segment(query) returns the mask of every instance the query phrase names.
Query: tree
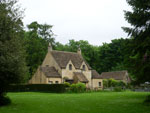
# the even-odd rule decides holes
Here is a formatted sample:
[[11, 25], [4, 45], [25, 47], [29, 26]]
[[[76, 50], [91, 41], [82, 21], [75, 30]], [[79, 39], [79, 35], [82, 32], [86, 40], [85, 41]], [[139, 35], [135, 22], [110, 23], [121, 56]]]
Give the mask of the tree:
[[37, 69], [40, 64], [41, 66], [42, 61], [43, 61], [45, 56], [47, 52], [48, 43], [52, 43], [50, 44], [55, 45], [55, 41], [53, 37], [53, 33], [51, 29], [52, 27], [51, 25], [45, 24], [40, 24], [37, 22], [33, 22], [26, 27], [28, 27], [28, 31], [25, 32], [25, 37], [24, 39], [27, 56], [26, 57], [27, 66], [29, 67], [29, 72], [30, 74], [28, 79], [30, 79]]
[[23, 33], [22, 12], [19, 7], [20, 6], [16, 6], [17, 1], [15, 0], [1, 0], [0, 3], [0, 105], [3, 105], [8, 103], [9, 102], [8, 99], [5, 98], [5, 93], [8, 85], [11, 84], [17, 83], [24, 82], [27, 71], [25, 60], [25, 53], [24, 49], [22, 45]]
[[146, 81], [150, 81], [150, 43], [150, 1], [148, 0], [127, 0], [127, 3], [132, 7], [132, 11], [125, 11], [125, 19], [131, 24], [132, 28], [127, 27], [123, 27], [123, 30], [128, 33], [129, 36], [131, 36], [131, 40], [129, 42], [127, 52], [128, 50], [128, 54], [126, 58], [127, 63], [126, 61], [127, 66], [131, 73], [135, 76], [137, 83], [145, 82]]
[[54, 34], [51, 29], [52, 29], [53, 26], [52, 25], [44, 24], [39, 24], [39, 23], [35, 21], [31, 23], [32, 24], [27, 25], [28, 29], [32, 35], [33, 33], [34, 35], [34, 37], [38, 37], [42, 38], [47, 41], [51, 43], [53, 45], [55, 44], [55, 40], [54, 36], [53, 38]]
[[109, 43], [105, 43], [101, 46], [99, 48], [99, 57], [98, 55], [99, 59], [98, 57], [99, 61], [98, 61], [99, 63], [99, 67], [98, 71], [101, 73], [102, 72], [112, 71], [116, 71], [125, 70], [124, 63], [125, 50], [126, 46], [127, 39], [120, 38], [122, 39], [115, 39], [111, 41], [113, 42]]
[[88, 41], [80, 40], [81, 41], [70, 40], [68, 44], [63, 45], [63, 44], [57, 42], [55, 46], [55, 49], [60, 51], [64, 51], [77, 52], [78, 48], [80, 47], [82, 51], [82, 55], [84, 58], [92, 68], [98, 71], [99, 73], [109, 71], [115, 71], [124, 70], [126, 69], [124, 65], [124, 61], [125, 53], [126, 44], [128, 41], [128, 39], [125, 39], [121, 38], [119, 39], [115, 39], [110, 43], [105, 43], [101, 46], [95, 46], [88, 43]]

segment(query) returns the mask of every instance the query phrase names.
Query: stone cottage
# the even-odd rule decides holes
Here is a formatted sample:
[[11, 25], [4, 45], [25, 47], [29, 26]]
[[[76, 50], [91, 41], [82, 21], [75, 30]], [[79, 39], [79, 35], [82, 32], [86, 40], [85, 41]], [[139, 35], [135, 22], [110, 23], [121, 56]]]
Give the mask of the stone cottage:
[[125, 82], [126, 83], [130, 83], [131, 81], [130, 77], [129, 76], [127, 71], [115, 71], [113, 72], [103, 72], [101, 73], [101, 77], [104, 79], [108, 79], [112, 78], [116, 80]]
[[39, 66], [36, 72], [33, 76], [29, 82], [31, 84], [60, 84], [66, 82], [72, 83], [76, 83], [80, 82], [85, 83], [87, 88], [96, 89], [102, 88], [103, 86], [102, 79], [100, 75], [95, 71], [97, 70], [92, 70], [92, 69], [88, 64], [88, 63], [83, 59], [80, 48], [77, 52], [72, 52], [58, 51], [52, 50], [52, 47], [50, 43], [48, 47], [48, 52], [41, 66]]

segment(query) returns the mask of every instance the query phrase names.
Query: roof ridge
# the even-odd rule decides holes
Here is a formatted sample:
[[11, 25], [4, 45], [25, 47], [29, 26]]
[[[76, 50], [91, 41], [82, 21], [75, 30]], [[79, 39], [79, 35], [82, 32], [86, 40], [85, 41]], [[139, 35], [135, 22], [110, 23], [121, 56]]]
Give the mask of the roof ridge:
[[50, 52], [57, 52], [68, 53], [76, 54], [80, 55], [76, 52], [64, 51], [63, 51], [54, 50]]
[[[113, 72], [127, 72], [127, 70], [123, 70], [121, 71], [110, 71]], [[109, 72], [101, 72], [104, 73], [111, 73]]]

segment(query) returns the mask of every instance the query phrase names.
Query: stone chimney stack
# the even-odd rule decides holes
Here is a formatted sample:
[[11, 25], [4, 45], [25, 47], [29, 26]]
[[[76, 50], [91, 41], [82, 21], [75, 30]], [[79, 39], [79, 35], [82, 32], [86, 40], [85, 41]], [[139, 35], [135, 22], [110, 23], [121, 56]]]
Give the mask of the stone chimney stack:
[[82, 49], [78, 48], [77, 53], [81, 55], [81, 50]]
[[48, 52], [52, 51], [52, 47], [51, 43], [49, 43], [48, 48]]

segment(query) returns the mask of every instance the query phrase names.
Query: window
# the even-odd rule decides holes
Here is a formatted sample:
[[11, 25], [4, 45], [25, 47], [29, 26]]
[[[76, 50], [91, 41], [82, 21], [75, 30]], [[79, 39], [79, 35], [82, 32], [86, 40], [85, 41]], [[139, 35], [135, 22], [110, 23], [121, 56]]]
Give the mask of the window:
[[85, 71], [85, 65], [82, 66], [83, 71]]
[[54, 82], [57, 84], [60, 82], [56, 81]]
[[48, 81], [49, 84], [53, 84], [53, 81]]
[[49, 67], [49, 65], [46, 65], [46, 67]]
[[69, 70], [72, 70], [72, 64], [69, 64]]
[[101, 82], [98, 83], [99, 87], [101, 87]]

